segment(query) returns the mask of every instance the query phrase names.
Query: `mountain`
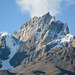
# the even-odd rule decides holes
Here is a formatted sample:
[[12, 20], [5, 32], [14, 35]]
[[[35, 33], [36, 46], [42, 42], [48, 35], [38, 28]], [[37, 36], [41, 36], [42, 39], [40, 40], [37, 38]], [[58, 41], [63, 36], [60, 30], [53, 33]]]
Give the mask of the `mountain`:
[[19, 66], [12, 70], [10, 71], [13, 73], [17, 73], [17, 75], [75, 75], [75, 48], [71, 47], [60, 47], [58, 48], [54, 48], [54, 49], [47, 52], [38, 58], [36, 59], [32, 62], [27, 65], [23, 62], [22, 65]]
[[12, 67], [9, 62], [10, 60], [15, 54], [19, 48], [20, 47], [19, 42], [17, 42], [14, 38], [10, 37], [7, 33], [6, 35], [6, 31], [5, 33], [1, 33], [0, 44], [0, 63], [1, 67], [0, 68], [3, 69], [7, 69], [8, 70], [13, 69], [13, 65]]
[[[18, 75], [36, 75], [66, 75], [64, 74], [70, 75], [74, 75], [75, 73], [75, 67], [74, 69], [75, 61], [75, 36], [71, 35], [68, 26], [66, 22], [65, 24], [58, 20], [56, 22], [55, 17], [56, 16], [51, 16], [48, 11], [48, 13], [47, 13], [41, 17], [33, 17], [32, 19], [28, 19], [28, 21], [17, 30], [10, 36], [6, 33], [8, 32], [0, 33], [0, 67], [3, 72], [6, 72], [2, 70], [8, 70], [12, 73]], [[10, 75], [9, 73], [8, 75]]]

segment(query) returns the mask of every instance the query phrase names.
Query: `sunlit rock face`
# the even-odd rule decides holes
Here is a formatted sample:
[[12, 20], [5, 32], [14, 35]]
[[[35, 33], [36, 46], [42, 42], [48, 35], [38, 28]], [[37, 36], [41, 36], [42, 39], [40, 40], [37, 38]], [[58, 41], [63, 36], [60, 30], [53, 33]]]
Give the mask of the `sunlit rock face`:
[[[24, 41], [24, 42], [33, 37], [35, 37], [36, 42], [35, 40], [35, 42], [39, 45], [39, 44], [44, 45], [45, 45], [50, 42], [56, 39], [57, 37], [62, 38], [62, 36], [64, 36], [69, 33], [69, 29], [67, 25], [67, 24], [62, 23], [61, 21], [57, 21], [55, 20], [55, 16], [52, 16], [48, 13], [50, 12], [47, 13], [41, 17], [33, 17], [32, 19], [28, 19], [28, 20], [25, 24], [20, 27], [21, 28], [16, 31], [13, 33], [15, 34], [11, 35], [22, 41]], [[59, 34], [61, 35], [58, 35]]]

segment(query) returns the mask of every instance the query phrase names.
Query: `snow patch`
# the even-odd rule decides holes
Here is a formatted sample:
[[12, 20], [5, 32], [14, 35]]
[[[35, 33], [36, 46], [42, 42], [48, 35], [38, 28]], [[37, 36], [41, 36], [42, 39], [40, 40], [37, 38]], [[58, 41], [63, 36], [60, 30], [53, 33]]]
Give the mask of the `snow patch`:
[[38, 43], [38, 40], [40, 36], [40, 32], [36, 32], [36, 43]]
[[[5, 70], [10, 70], [14, 68], [15, 67], [11, 66], [9, 62], [10, 60], [15, 54], [19, 48], [19, 44], [16, 44], [15, 41], [11, 38], [7, 36], [6, 39], [6, 45], [10, 48], [10, 52], [11, 52], [8, 59], [6, 60], [2, 60], [2, 68], [0, 69]], [[15, 45], [13, 44], [15, 43]]]
[[[18, 47], [19, 49], [19, 44], [16, 44], [15, 42], [12, 38], [8, 37], [6, 39], [6, 45], [10, 48], [11, 54], [9, 56], [12, 58], [17, 51]], [[15, 43], [15, 45], [13, 44]]]
[[[53, 43], [57, 43], [57, 45], [52, 48], [51, 49], [51, 50], [58, 47], [64, 47], [60, 44], [63, 42], [70, 42], [72, 40], [73, 36], [74, 35], [69, 34], [65, 35], [61, 35], [61, 33], [59, 33], [57, 39], [54, 40], [48, 43], [47, 45], [49, 45]], [[44, 44], [43, 48], [45, 46]], [[64, 37], [64, 38], [63, 39], [63, 37]]]
[[70, 42], [72, 40], [73, 36], [74, 35], [68, 34], [62, 39], [61, 38], [61, 42]]
[[62, 33], [61, 31], [58, 35], [57, 39], [61, 39], [65, 37], [67, 35], [62, 34]]
[[0, 32], [0, 37], [8, 35], [8, 33], [6, 32], [2, 32], [1, 34]]
[[52, 48], [51, 49], [51, 50], [55, 48], [62, 47], [63, 47], [63, 46], [59, 44], [57, 45]]
[[0, 69], [5, 70], [10, 70], [14, 68], [14, 67], [10, 65], [9, 61], [11, 60], [9, 59], [5, 60], [2, 60], [2, 68]]

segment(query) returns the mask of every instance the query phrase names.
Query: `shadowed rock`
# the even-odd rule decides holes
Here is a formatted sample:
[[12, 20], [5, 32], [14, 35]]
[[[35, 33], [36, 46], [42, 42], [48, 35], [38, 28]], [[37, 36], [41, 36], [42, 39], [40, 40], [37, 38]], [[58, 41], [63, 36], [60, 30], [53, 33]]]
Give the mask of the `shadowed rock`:
[[58, 74], [55, 75], [75, 75], [75, 73], [64, 69], [57, 66], [55, 67], [57, 68], [62, 72]]

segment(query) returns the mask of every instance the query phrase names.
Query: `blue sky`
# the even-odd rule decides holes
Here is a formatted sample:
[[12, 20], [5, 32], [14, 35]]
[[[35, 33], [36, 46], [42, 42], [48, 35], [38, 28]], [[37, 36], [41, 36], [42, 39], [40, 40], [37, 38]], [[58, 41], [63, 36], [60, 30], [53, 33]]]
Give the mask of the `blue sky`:
[[0, 0], [0, 32], [8, 32], [10, 35], [13, 34], [14, 31], [18, 29], [19, 29], [19, 27], [25, 23], [28, 19], [33, 17], [34, 16], [41, 16], [48, 12], [50, 12], [51, 15], [55, 15], [56, 16], [56, 20], [59, 20], [65, 23], [68, 23], [69, 29], [71, 34], [74, 35], [75, 35], [75, 0]]

